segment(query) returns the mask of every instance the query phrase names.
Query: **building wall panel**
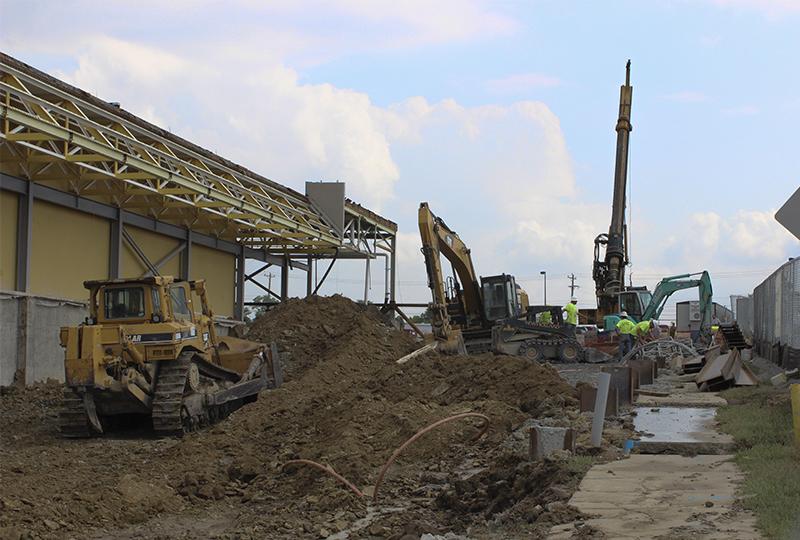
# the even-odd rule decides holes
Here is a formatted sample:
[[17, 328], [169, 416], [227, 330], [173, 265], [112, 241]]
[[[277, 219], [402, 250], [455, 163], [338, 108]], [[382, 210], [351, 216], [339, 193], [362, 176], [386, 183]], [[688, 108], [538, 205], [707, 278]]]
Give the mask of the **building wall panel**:
[[[181, 241], [131, 226], [126, 224], [125, 230], [130, 234], [149, 260], [154, 265], [179, 245]], [[121, 278], [136, 278], [147, 272], [147, 267], [137, 256], [128, 244], [123, 241], [122, 251]], [[159, 274], [179, 277], [180, 269], [180, 256], [176, 255], [159, 268]]]
[[86, 300], [88, 293], [82, 284], [86, 280], [107, 278], [108, 272], [110, 223], [105, 219], [38, 200], [34, 200], [33, 208], [30, 283], [31, 293], [70, 299]]
[[14, 290], [16, 283], [16, 242], [17, 228], [18, 204], [18, 195], [14, 193], [6, 191], [0, 191], [0, 289], [7, 290]]
[[202, 279], [206, 280], [209, 293], [209, 301], [215, 314], [225, 316], [232, 316], [234, 309], [235, 256], [193, 243], [191, 255], [191, 279]]

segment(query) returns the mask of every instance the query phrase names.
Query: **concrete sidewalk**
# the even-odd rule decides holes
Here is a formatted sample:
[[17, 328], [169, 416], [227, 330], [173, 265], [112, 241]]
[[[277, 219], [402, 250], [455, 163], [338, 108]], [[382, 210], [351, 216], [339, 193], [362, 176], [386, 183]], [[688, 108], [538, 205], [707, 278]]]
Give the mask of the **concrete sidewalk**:
[[[755, 516], [734, 507], [736, 486], [743, 478], [729, 455], [704, 455], [692, 457], [669, 455], [632, 455], [627, 459], [595, 466], [587, 474], [568, 504], [593, 517], [585, 523], [606, 534], [606, 538], [645, 539], [728, 539], [735, 538], [741, 540], [762, 538], [755, 527]], [[553, 527], [548, 538], [569, 539], [575, 530], [575, 523]]]

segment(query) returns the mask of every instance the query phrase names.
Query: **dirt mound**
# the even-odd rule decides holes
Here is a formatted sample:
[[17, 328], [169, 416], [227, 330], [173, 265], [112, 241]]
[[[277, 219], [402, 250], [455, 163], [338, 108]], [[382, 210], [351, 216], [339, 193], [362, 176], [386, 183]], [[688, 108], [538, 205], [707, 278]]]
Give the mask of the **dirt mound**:
[[[531, 417], [561, 423], [577, 418], [575, 392], [554, 369], [513, 357], [486, 355], [456, 358], [431, 353], [398, 366], [395, 361], [418, 346], [409, 336], [385, 323], [379, 312], [337, 296], [288, 301], [253, 323], [248, 338], [276, 342], [287, 358], [287, 382], [279, 389], [262, 393], [257, 401], [241, 409], [216, 426], [190, 435], [179, 441], [104, 439], [65, 442], [48, 435], [29, 448], [7, 447], [0, 459], [0, 474], [10, 474], [20, 481], [0, 489], [0, 499], [26, 511], [0, 519], [0, 526], [21, 526], [44, 537], [64, 536], [65, 531], [112, 530], [115, 524], [135, 523], [160, 512], [174, 516], [194, 513], [236, 515], [225, 528], [226, 538], [314, 538], [346, 531], [350, 538], [387, 537], [482, 528], [500, 527], [499, 537], [526, 534], [570, 513], [561, 507], [577, 474], [569, 458], [544, 464], [526, 463], [525, 446], [508, 444]], [[304, 465], [284, 467], [288, 460], [310, 459], [331, 467], [369, 495], [382, 465], [401, 444], [427, 425], [464, 411], [473, 411], [490, 417], [488, 432], [476, 441], [483, 424], [472, 418], [456, 420], [424, 435], [402, 454], [386, 475], [378, 502], [356, 496], [327, 474]], [[75, 509], [68, 503], [77, 497], [88, 497], [88, 503]], [[139, 496], [150, 489], [158, 496], [155, 504]], [[187, 531], [186, 537], [205, 536], [205, 530]], [[517, 521], [534, 528], [519, 531]], [[58, 524], [55, 530], [42, 519]]]
[[287, 378], [296, 377], [317, 362], [327, 359], [332, 348], [336, 347], [341, 339], [345, 340], [379, 338], [377, 345], [393, 353], [408, 350], [414, 345], [412, 339], [403, 332], [390, 331], [377, 308], [356, 303], [340, 295], [328, 297], [314, 296], [302, 299], [292, 298], [278, 305], [256, 320], [250, 326], [246, 338], [267, 343], [276, 342], [284, 360]]
[[[410, 446], [389, 472], [382, 488], [382, 500], [406, 504], [403, 516], [372, 517], [377, 527], [388, 534], [404, 530], [412, 514], [433, 533], [452, 522], [465, 527], [475, 520], [485, 520], [492, 512], [471, 513], [460, 507], [432, 504], [451, 483], [489, 469], [496, 459], [523, 459], [507, 455], [512, 451], [504, 443], [528, 418], [560, 416], [576, 407], [575, 390], [564, 382], [554, 369], [518, 358], [492, 355], [453, 357], [432, 353], [399, 366], [395, 361], [415, 347], [408, 336], [385, 325], [378, 314], [341, 297], [296, 300], [271, 312], [254, 324], [251, 332], [262, 339], [274, 337], [289, 355], [294, 377], [280, 389], [262, 394], [256, 403], [241, 410], [213, 430], [188, 437], [174, 448], [177, 464], [205, 464], [205, 481], [219, 492], [238, 493], [246, 503], [268, 508], [266, 515], [283, 515], [286, 535], [318, 535], [320, 530], [333, 533], [365, 516], [367, 499], [359, 499], [328, 475], [307, 466], [282, 467], [287, 461], [302, 458], [328, 465], [369, 494], [380, 468], [396, 448], [425, 426], [460, 412], [473, 411], [490, 417], [489, 432], [476, 442], [480, 422], [464, 419], [430, 432]], [[240, 519], [240, 534], [269, 522], [262, 512]], [[546, 476], [559, 465], [553, 465], [545, 471], [520, 473], [531, 477], [530, 489], [547, 485]], [[179, 492], [196, 498], [198, 485], [177, 476]], [[493, 480], [484, 475], [474, 478], [475, 490], [485, 493]], [[408, 503], [426, 497], [426, 507]], [[249, 471], [247, 481], [239, 477], [241, 469]], [[280, 326], [295, 323], [290, 332]], [[183, 474], [191, 477], [192, 471], [186, 467]], [[520, 501], [530, 492], [517, 494]]]

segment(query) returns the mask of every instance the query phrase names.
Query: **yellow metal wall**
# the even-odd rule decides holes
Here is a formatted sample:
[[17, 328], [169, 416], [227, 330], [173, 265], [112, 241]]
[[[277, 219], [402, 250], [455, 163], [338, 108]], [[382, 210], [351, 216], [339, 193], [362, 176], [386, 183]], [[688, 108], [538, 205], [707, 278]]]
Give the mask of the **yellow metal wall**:
[[33, 207], [30, 279], [30, 293], [84, 300], [88, 293], [83, 286], [83, 280], [107, 278], [108, 272], [110, 223], [105, 219], [41, 201], [35, 199]]
[[[152, 264], [155, 264], [180, 244], [179, 240], [167, 237], [128, 225], [124, 229], [130, 234]], [[123, 239], [122, 254], [122, 260], [120, 274], [120, 278], [136, 278], [147, 272], [147, 268]], [[180, 271], [180, 254], [176, 254], [173, 258], [160, 267], [159, 271], [160, 275], [179, 277]]]
[[209, 300], [212, 309], [216, 315], [232, 316], [234, 309], [235, 257], [234, 255], [214, 250], [193, 243], [191, 255], [191, 279], [205, 279], [207, 284]]
[[16, 243], [17, 227], [18, 205], [18, 195], [14, 193], [5, 191], [0, 191], [0, 289], [11, 290], [15, 290], [16, 280]]
[[[82, 300], [87, 296], [82, 282], [91, 279], [104, 279], [108, 277], [110, 222], [105, 219], [35, 199], [33, 211], [30, 280], [30, 293]], [[208, 285], [209, 297], [213, 311], [218, 315], [232, 316], [234, 309], [235, 256], [193, 243], [191, 257], [191, 279], [205, 279]], [[13, 290], [15, 286], [18, 194], [0, 190], [0, 289]], [[178, 240], [128, 225], [126, 229], [154, 264], [180, 244]], [[146, 268], [123, 240], [121, 259], [121, 277], [138, 277], [146, 272]], [[178, 276], [180, 272], [180, 253], [161, 267], [160, 274]]]

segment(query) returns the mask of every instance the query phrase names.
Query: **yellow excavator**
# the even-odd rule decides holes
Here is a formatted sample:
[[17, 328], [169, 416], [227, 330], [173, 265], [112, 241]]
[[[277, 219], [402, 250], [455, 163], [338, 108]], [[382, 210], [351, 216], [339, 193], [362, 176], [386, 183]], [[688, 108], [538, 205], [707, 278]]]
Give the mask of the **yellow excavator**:
[[[527, 293], [516, 283], [514, 276], [508, 274], [480, 277], [476, 274], [469, 249], [456, 233], [431, 211], [427, 202], [422, 202], [418, 212], [418, 221], [429, 286], [432, 292], [432, 301], [429, 305], [432, 317], [432, 332], [440, 351], [455, 354], [491, 352], [522, 356], [530, 360], [576, 362], [583, 358], [583, 348], [567, 331], [560, 306], [529, 306]], [[441, 261], [443, 255], [452, 265], [454, 275], [445, 279]], [[545, 311], [550, 313], [551, 324], [537, 324], [538, 316]]]
[[83, 282], [90, 293], [90, 315], [81, 326], [60, 328], [60, 341], [65, 350], [65, 392], [59, 419], [60, 433], [65, 437], [86, 437], [115, 428], [121, 419], [133, 415], [150, 416], [155, 434], [163, 436], [177, 436], [214, 423], [247, 402], [255, 400], [260, 390], [281, 386], [282, 375], [276, 348], [230, 336], [218, 336], [215, 330], [204, 281], [177, 281], [171, 276], [153, 276], [140, 278]]

